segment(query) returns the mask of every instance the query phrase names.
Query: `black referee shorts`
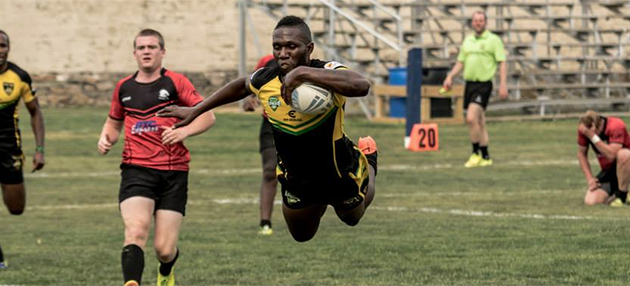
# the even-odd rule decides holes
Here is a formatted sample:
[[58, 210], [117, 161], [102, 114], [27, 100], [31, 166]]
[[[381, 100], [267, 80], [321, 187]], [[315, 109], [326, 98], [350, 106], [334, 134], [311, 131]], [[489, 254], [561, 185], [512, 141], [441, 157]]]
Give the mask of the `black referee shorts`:
[[493, 86], [491, 81], [485, 82], [473, 82], [467, 81], [465, 85], [464, 100], [464, 110], [466, 110], [471, 102], [479, 105], [485, 110], [489, 102], [490, 97], [492, 92]]

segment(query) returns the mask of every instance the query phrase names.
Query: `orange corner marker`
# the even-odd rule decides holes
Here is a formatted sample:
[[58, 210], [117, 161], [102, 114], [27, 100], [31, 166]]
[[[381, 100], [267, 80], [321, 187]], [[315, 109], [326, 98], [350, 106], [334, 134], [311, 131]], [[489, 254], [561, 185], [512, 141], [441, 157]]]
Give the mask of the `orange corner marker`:
[[438, 125], [433, 123], [431, 124], [415, 124], [412, 129], [410, 136], [410, 140], [407, 149], [413, 151], [436, 151], [439, 149], [438, 130]]

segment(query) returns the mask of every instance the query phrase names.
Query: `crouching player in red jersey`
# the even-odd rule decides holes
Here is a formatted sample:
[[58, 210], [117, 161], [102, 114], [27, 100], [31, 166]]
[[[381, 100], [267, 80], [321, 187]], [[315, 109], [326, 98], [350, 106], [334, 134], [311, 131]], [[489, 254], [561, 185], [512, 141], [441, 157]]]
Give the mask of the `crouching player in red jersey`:
[[[250, 76], [237, 79], [225, 85], [202, 103], [193, 108], [168, 107], [158, 113], [162, 116], [173, 116], [185, 119], [174, 126], [183, 126], [196, 121], [197, 116], [220, 105], [240, 100], [252, 93], [257, 95], [271, 125], [278, 158], [277, 177], [282, 186], [283, 214], [289, 230], [295, 240], [301, 242], [311, 240], [317, 232], [322, 216], [330, 204], [339, 219], [351, 226], [358, 224], [374, 197], [377, 162], [377, 145], [371, 137], [359, 138], [358, 147], [345, 135], [343, 128], [345, 103], [348, 97], [359, 97], [368, 95], [370, 84], [367, 78], [337, 62], [327, 62], [310, 58], [314, 48], [309, 27], [302, 19], [294, 16], [286, 16], [279, 21], [273, 33], [273, 53], [277, 66], [260, 68]], [[293, 89], [305, 82], [310, 82], [334, 92], [334, 105], [322, 114], [306, 114], [295, 111], [291, 106], [291, 96]]]
[[[584, 200], [586, 205], [607, 204], [614, 206], [623, 206], [626, 201], [630, 176], [630, 136], [623, 121], [619, 118], [602, 116], [595, 112], [589, 110], [581, 117], [578, 129], [578, 142], [579, 148], [577, 155], [580, 166], [588, 183], [588, 187]], [[599, 162], [601, 170], [597, 176], [592, 175], [588, 158], [588, 152], [589, 146], [593, 148]]]
[[215, 118], [213, 112], [206, 112], [184, 128], [171, 128], [178, 120], [174, 118], [156, 117], [157, 110], [167, 106], [193, 106], [204, 101], [189, 80], [182, 75], [162, 68], [162, 60], [165, 54], [164, 40], [161, 34], [155, 30], [144, 29], [134, 38], [134, 53], [139, 69], [135, 74], [119, 81], [114, 92], [109, 115], [103, 127], [98, 144], [99, 153], [106, 154], [117, 141], [123, 126], [125, 134], [119, 197], [120, 210], [124, 225], [124, 246], [122, 250], [122, 269], [125, 286], [140, 286], [144, 264], [144, 249], [149, 234], [152, 218], [155, 217], [154, 247], [159, 261], [157, 286], [174, 286], [174, 274], [173, 267], [179, 255], [177, 244], [179, 234], [186, 208], [188, 175], [190, 156], [188, 151], [182, 142], [186, 138], [206, 131], [214, 124]]

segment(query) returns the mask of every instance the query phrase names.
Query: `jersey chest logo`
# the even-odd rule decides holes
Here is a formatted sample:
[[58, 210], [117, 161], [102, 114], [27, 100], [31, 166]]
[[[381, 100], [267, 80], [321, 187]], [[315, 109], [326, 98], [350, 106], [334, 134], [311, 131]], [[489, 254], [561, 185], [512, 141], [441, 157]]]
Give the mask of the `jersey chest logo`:
[[165, 89], [160, 89], [158, 97], [159, 100], [164, 101], [168, 101], [170, 98], [170, 93]]
[[270, 96], [272, 97], [269, 97], [268, 102], [269, 107], [274, 111], [281, 105], [281, 103], [278, 97], [274, 96]]
[[12, 83], [4, 82], [3, 85], [5, 93], [9, 96], [11, 95], [14, 89], [14, 84]]

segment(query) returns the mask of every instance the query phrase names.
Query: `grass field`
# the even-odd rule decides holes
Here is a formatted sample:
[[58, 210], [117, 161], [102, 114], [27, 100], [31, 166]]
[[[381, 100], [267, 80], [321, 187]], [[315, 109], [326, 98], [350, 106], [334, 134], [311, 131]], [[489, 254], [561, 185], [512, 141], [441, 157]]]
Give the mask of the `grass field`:
[[[314, 239], [306, 243], [294, 242], [287, 230], [277, 204], [273, 219], [275, 233], [269, 237], [258, 236], [258, 190], [261, 175], [257, 139], [260, 115], [219, 114], [217, 124], [210, 132], [188, 140], [193, 159], [190, 177], [189, 207], [181, 235], [181, 256], [176, 267], [178, 286], [225, 285], [630, 285], [629, 269], [630, 208], [587, 207], [582, 204], [585, 182], [576, 161], [576, 120], [490, 123], [491, 151], [495, 165], [487, 168], [467, 169], [462, 166], [470, 151], [465, 126], [441, 125], [439, 131], [441, 151], [416, 154], [402, 148], [404, 125], [370, 123], [361, 118], [348, 118], [345, 132], [354, 140], [361, 135], [370, 134], [377, 140], [380, 150], [376, 198], [361, 223], [355, 227], [344, 226], [329, 208]], [[95, 144], [108, 110], [103, 108], [76, 109], [45, 109], [47, 133], [46, 168], [41, 172], [25, 175], [28, 192], [27, 210], [23, 216], [9, 216], [4, 206], [0, 207], [0, 241], [11, 268], [0, 272], [0, 284], [30, 285], [121, 285], [120, 257], [123, 227], [117, 207], [121, 145], [117, 146], [108, 156], [99, 156]], [[28, 117], [22, 109], [24, 143], [29, 169], [34, 148]], [[155, 285], [156, 261], [152, 248], [146, 250], [145, 285]]]

